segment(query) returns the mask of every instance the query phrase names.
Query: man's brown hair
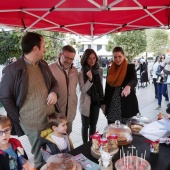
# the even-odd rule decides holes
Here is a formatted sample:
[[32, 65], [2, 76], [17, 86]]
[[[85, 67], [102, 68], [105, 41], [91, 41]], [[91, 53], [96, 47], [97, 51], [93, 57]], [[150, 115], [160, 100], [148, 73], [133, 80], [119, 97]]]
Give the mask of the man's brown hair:
[[76, 51], [72, 46], [68, 45], [66, 45], [62, 48], [62, 52], [63, 54], [66, 50], [67, 51], [71, 53], [75, 53], [76, 55]]
[[2, 115], [0, 115], [0, 125], [2, 128], [6, 128], [4, 127], [10, 126], [11, 127], [12, 126], [11, 123], [10, 119], [6, 116]]

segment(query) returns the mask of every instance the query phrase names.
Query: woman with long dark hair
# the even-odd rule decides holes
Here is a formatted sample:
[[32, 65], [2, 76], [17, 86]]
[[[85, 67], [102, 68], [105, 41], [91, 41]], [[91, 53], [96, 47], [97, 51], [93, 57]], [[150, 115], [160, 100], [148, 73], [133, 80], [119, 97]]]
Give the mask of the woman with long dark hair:
[[117, 120], [121, 121], [120, 122], [125, 124], [128, 118], [134, 116], [139, 112], [138, 107], [138, 103], [137, 98], [135, 92], [135, 87], [137, 84], [137, 78], [134, 64], [128, 64], [127, 60], [126, 60], [124, 52], [122, 48], [120, 47], [115, 47], [113, 50], [113, 56], [114, 60], [108, 72], [106, 85], [105, 92], [105, 99], [104, 101], [106, 105], [105, 112], [108, 122], [108, 124], [114, 123]]
[[96, 129], [96, 125], [98, 120], [99, 112], [100, 107], [103, 101], [103, 89], [102, 82], [103, 70], [99, 67], [98, 58], [94, 50], [92, 49], [86, 49], [81, 59], [81, 65], [82, 67], [79, 73], [79, 82], [81, 94], [80, 97], [80, 104], [79, 104], [82, 122], [82, 135], [83, 143], [87, 142], [89, 140], [89, 136], [95, 133]]

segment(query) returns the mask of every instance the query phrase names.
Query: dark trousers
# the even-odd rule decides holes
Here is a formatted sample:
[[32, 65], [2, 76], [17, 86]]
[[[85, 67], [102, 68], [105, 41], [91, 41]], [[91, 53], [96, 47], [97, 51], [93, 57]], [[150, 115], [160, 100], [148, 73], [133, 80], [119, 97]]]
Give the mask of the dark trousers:
[[93, 135], [96, 131], [96, 127], [98, 119], [99, 113], [99, 109], [101, 108], [97, 105], [95, 105], [91, 104], [90, 109], [90, 113], [89, 117], [85, 116], [81, 114], [82, 124], [82, 137], [83, 143], [85, 143], [90, 139], [90, 135]]
[[153, 82], [155, 90], [155, 98], [158, 98], [157, 93], [158, 89], [157, 91], [157, 82], [156, 84], [157, 78], [153, 78]]

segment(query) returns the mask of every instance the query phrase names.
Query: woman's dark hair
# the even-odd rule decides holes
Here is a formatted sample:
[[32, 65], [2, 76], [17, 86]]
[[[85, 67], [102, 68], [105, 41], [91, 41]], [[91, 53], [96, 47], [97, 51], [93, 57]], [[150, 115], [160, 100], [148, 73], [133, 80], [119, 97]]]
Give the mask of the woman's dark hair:
[[98, 63], [98, 57], [96, 53], [93, 49], [86, 49], [83, 54], [81, 58], [81, 66], [83, 67], [87, 65], [88, 65], [87, 62], [88, 59], [91, 54], [95, 54], [96, 59], [96, 63]]
[[115, 52], [121, 52], [124, 56], [124, 51], [122, 47], [115, 47], [112, 52], [114, 53]]
[[40, 49], [42, 35], [41, 35], [37, 33], [31, 32], [27, 32], [22, 39], [21, 43], [23, 54], [27, 54], [31, 52], [34, 46], [36, 46]]

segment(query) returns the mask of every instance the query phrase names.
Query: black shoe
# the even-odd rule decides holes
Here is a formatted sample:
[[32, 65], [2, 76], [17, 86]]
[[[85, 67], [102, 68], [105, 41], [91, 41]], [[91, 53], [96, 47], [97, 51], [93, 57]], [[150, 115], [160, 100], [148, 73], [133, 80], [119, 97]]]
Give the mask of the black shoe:
[[155, 98], [156, 99], [158, 99], [156, 95]]
[[168, 102], [167, 107], [170, 107], [170, 103], [169, 104]]

